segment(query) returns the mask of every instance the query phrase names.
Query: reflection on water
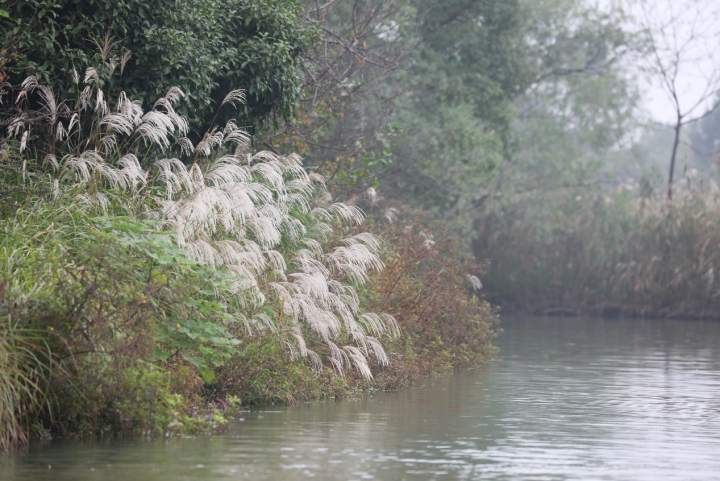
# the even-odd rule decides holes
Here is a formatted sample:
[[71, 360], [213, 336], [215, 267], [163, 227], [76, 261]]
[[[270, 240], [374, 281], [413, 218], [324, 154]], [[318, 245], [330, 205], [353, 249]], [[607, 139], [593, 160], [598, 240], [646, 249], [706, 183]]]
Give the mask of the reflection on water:
[[720, 323], [704, 322], [526, 318], [505, 321], [500, 358], [479, 372], [457, 376], [420, 388], [365, 400], [314, 404], [288, 409], [250, 413], [227, 434], [217, 437], [88, 445], [60, 443], [0, 462], [0, 480], [64, 481], [107, 480], [119, 481], [194, 480], [389, 480], [466, 479], [527, 480], [699, 480], [720, 479]]

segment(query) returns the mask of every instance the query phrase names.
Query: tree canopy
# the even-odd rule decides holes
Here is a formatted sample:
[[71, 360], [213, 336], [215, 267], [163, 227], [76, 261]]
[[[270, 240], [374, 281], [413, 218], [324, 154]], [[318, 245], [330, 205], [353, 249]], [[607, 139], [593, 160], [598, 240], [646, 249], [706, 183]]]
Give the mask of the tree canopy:
[[153, 2], [134, 0], [91, 0], [80, 2], [69, 0], [9, 1], [6, 18], [1, 19], [0, 42], [7, 51], [5, 69], [16, 83], [31, 74], [53, 81], [61, 96], [73, 91], [72, 69], [81, 71], [88, 66], [100, 64], [102, 55], [108, 56], [113, 46], [118, 49], [117, 68], [123, 71], [119, 86], [148, 103], [161, 96], [172, 86], [178, 86], [187, 93], [194, 108], [189, 117], [207, 128], [215, 105], [231, 89], [241, 88], [247, 90], [246, 120], [258, 125], [274, 116], [290, 116], [297, 98], [301, 79], [299, 70], [303, 52], [312, 38], [312, 30], [303, 22], [300, 5], [296, 1], [276, 0], [160, 0]]

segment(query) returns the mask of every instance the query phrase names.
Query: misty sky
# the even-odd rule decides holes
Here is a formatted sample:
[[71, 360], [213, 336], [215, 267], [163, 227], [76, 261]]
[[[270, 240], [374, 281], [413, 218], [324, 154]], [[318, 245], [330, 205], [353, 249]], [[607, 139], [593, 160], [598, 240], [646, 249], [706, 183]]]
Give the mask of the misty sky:
[[[631, 24], [633, 29], [639, 29], [644, 24], [650, 24], [661, 47], [668, 55], [679, 46], [687, 45], [682, 56], [683, 61], [677, 81], [679, 88], [681, 104], [688, 107], [697, 103], [706, 91], [710, 79], [711, 83], [720, 84], [720, 72], [716, 72], [720, 65], [720, 0], [599, 0], [606, 6], [616, 6], [623, 5], [635, 18]], [[635, 59], [633, 67], [641, 79], [642, 107], [652, 119], [669, 122], [674, 121], [674, 108], [668, 94], [662, 87], [659, 79], [645, 80], [640, 72], [650, 58], [649, 54], [646, 58]], [[700, 114], [709, 107], [709, 102], [697, 107], [695, 113]], [[676, 29], [667, 25], [672, 22]]]

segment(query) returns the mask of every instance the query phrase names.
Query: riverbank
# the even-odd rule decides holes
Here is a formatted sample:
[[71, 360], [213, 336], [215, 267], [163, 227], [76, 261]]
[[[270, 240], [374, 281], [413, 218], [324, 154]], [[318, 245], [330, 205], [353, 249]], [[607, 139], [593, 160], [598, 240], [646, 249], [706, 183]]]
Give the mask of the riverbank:
[[503, 315], [518, 315], [552, 317], [582, 317], [586, 316], [610, 319], [659, 319], [682, 320], [704, 320], [713, 321], [720, 320], [720, 315], [715, 311], [704, 310], [698, 311], [679, 310], [681, 311], [663, 310], [657, 311], [650, 308], [604, 304], [592, 306], [568, 306], [548, 304], [548, 305], [536, 305], [531, 307], [517, 308], [510, 306], [502, 307]]
[[[438, 238], [431, 247], [418, 242], [420, 234], [406, 235], [402, 244], [388, 232], [382, 257], [386, 268], [369, 278], [360, 296], [363, 309], [393, 315], [396, 332], [379, 335], [388, 361], [372, 364], [372, 377], [347, 367], [341, 371], [329, 364], [315, 365], [293, 354], [282, 332], [272, 329], [249, 334], [211, 317], [230, 314], [209, 297], [199, 321], [181, 321], [180, 313], [159, 311], [187, 302], [182, 296], [197, 296], [208, 289], [216, 290], [222, 278], [185, 258], [166, 239], [125, 218], [89, 215], [48, 205], [33, 208], [22, 218], [12, 217], [0, 222], [4, 234], [0, 249], [3, 266], [12, 276], [2, 277], [0, 301], [3, 316], [2, 357], [4, 378], [1, 386], [15, 397], [2, 407], [16, 429], [6, 432], [6, 449], [37, 439], [62, 437], [90, 439], [123, 436], [165, 436], [220, 431], [240, 408], [294, 404], [309, 400], [345, 398], [365, 391], [402, 389], [421, 379], [481, 364], [492, 355], [497, 319], [491, 306], [473, 293], [463, 272], [463, 263], [451, 257], [452, 244]], [[322, 344], [306, 331], [307, 348], [323, 354]], [[147, 272], [155, 271], [150, 279], [161, 279], [171, 290], [147, 282]], [[171, 326], [159, 324], [160, 316], [175, 316]], [[436, 277], [438, 263], [448, 268], [443, 276]]]
[[[0, 354], [3, 377], [0, 386], [6, 394], [2, 405], [4, 449], [12, 449], [37, 439], [66, 438], [96, 439], [206, 433], [221, 430], [240, 408], [293, 404], [310, 400], [344, 398], [364, 391], [401, 389], [423, 378], [481, 364], [492, 355], [497, 322], [493, 308], [473, 291], [465, 275], [463, 260], [453, 252], [453, 243], [440, 238], [424, 244], [427, 233], [406, 231], [401, 223], [378, 230], [385, 241], [379, 256], [386, 268], [369, 276], [357, 292], [358, 311], [384, 313], [385, 319], [369, 315], [360, 318], [368, 332], [376, 332], [378, 345], [361, 352], [380, 356], [365, 372], [351, 364], [349, 347], [344, 364], [334, 365], [323, 340], [306, 328], [302, 329], [304, 346], [324, 362], [314, 365], [287, 341], [288, 322], [281, 311], [262, 319], [269, 325], [250, 331], [236, 320], [250, 315], [248, 308], [227, 303], [231, 298], [215, 297], [227, 281], [227, 273], [191, 259], [154, 225], [123, 215], [109, 215], [50, 201], [41, 201], [0, 222], [3, 234], [0, 243], [0, 312], [3, 321]], [[383, 323], [393, 322], [392, 331], [383, 331]], [[437, 275], [439, 265], [446, 267], [443, 276]], [[350, 342], [345, 333], [338, 342]]]
[[508, 316], [497, 342], [501, 354], [478, 371], [439, 378], [409, 389], [338, 402], [302, 403], [291, 408], [269, 408], [238, 413], [242, 420], [230, 424], [223, 435], [96, 443], [59, 442], [13, 457], [0, 457], [0, 478], [9, 481], [89, 481], [100, 479], [223, 481], [246, 477], [259, 481], [322, 479], [365, 479], [450, 480], [467, 477], [469, 473], [502, 480], [543, 476], [555, 479], [606, 479], [610, 481], [672, 479], [713, 480], [720, 466], [716, 452], [719, 444], [720, 420], [714, 414], [718, 378], [720, 325], [716, 323], [657, 320], [612, 320], [593, 318], [564, 319]]
[[[194, 145], [188, 138], [189, 122], [174, 110], [184, 95], [173, 87], [146, 112], [124, 94], [105, 94], [93, 68], [88, 70], [80, 97], [62, 101], [33, 77], [6, 92], [20, 113], [12, 112], [7, 122], [23, 123], [26, 118], [38, 119], [31, 130], [3, 139], [0, 228], [0, 451], [23, 446], [36, 437], [106, 438], [116, 436], [194, 434], [219, 430], [237, 408], [345, 396], [360, 390], [399, 388], [423, 377], [481, 363], [491, 354], [496, 322], [494, 311], [473, 287], [468, 262], [451, 240], [432, 236], [430, 228], [406, 219], [362, 226], [366, 216], [358, 206], [332, 200], [320, 175], [306, 171], [299, 156], [251, 150], [249, 135], [231, 119], [222, 127], [214, 127]], [[75, 106], [53, 117], [43, 113], [57, 105]], [[224, 102], [242, 102], [242, 92], [232, 90]], [[112, 108], [102, 99], [119, 98]], [[87, 96], [102, 100], [88, 106]]]

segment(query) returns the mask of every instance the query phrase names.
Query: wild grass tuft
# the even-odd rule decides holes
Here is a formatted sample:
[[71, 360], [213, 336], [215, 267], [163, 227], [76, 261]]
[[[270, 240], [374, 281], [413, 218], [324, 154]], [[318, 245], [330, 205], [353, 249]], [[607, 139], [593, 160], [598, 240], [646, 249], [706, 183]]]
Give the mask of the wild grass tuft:
[[[46, 386], [50, 371], [50, 361], [47, 348], [41, 336], [26, 329], [19, 328], [14, 321], [0, 315], [0, 451], [7, 451], [27, 442], [30, 429], [29, 415], [44, 407]], [[0, 282], [0, 314], [4, 307], [3, 284]]]

